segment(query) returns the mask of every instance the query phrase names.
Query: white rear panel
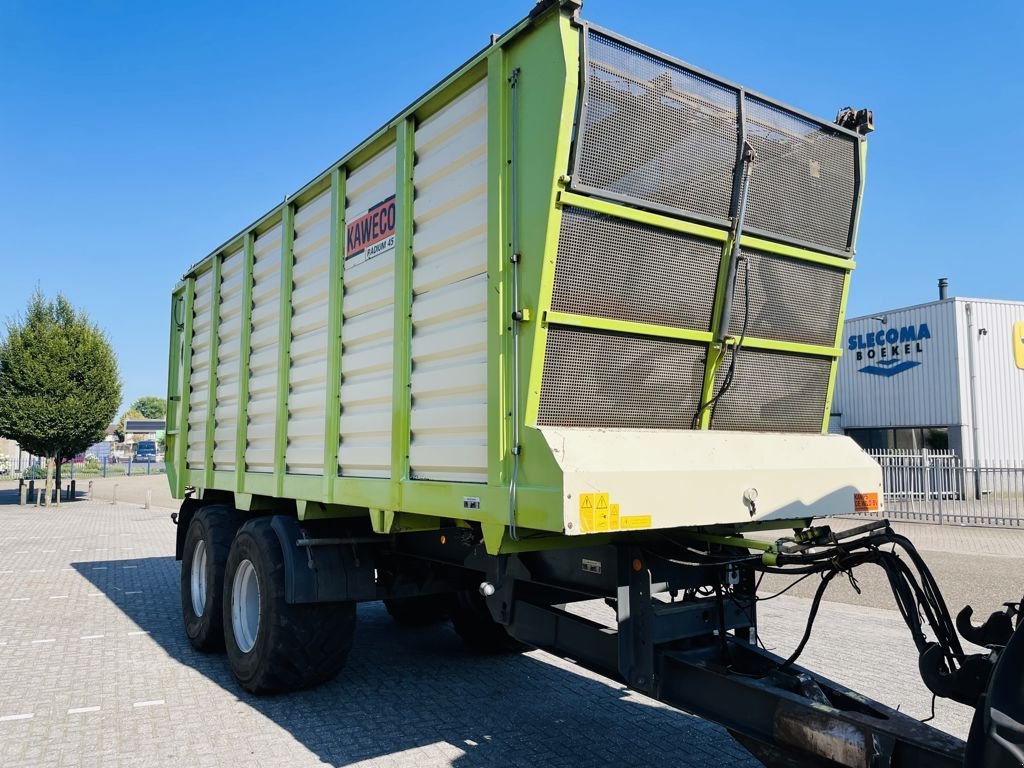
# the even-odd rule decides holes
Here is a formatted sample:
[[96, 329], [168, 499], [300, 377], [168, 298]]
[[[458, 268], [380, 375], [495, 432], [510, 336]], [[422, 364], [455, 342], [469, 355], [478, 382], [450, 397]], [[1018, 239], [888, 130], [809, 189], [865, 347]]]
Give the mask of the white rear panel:
[[341, 366], [342, 372], [339, 459], [339, 471], [343, 476], [390, 477], [391, 453], [395, 254], [394, 238], [381, 240], [356, 238], [352, 228], [395, 197], [396, 151], [394, 144], [348, 175], [346, 183], [346, 231]]
[[415, 218], [412, 320], [411, 437], [410, 452], [411, 476], [420, 479], [487, 482], [487, 87], [483, 81], [423, 122], [415, 132]]
[[239, 413], [241, 335], [244, 312], [243, 307], [244, 251], [240, 249], [223, 258], [221, 273], [217, 365], [213, 462], [215, 470], [234, 470], [236, 465], [237, 428]]
[[563, 508], [565, 533], [574, 534], [813, 518], [882, 510], [881, 468], [847, 436], [651, 429], [645, 430], [545, 427], [541, 431], [563, 473]]
[[213, 284], [213, 269], [210, 268], [196, 279], [193, 299], [192, 360], [188, 383], [190, 390], [188, 404], [189, 409], [186, 460], [187, 468], [195, 470], [205, 469], [205, 455], [207, 412], [210, 394], [210, 351], [212, 324]]
[[288, 442], [286, 450], [286, 473], [318, 475], [323, 473], [324, 409], [326, 397], [328, 300], [329, 290], [331, 192], [327, 190], [297, 210], [294, 218], [292, 310], [288, 407]]
[[251, 345], [249, 372], [249, 389], [246, 458], [246, 472], [272, 472], [274, 468], [275, 420], [276, 413], [279, 340], [282, 227], [280, 223], [256, 238], [254, 246]]

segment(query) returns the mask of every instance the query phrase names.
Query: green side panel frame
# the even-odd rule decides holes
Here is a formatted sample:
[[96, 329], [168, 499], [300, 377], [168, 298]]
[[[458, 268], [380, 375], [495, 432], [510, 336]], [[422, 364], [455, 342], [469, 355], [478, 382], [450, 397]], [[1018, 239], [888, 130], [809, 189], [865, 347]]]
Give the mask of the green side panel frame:
[[217, 383], [219, 378], [218, 370], [220, 302], [223, 256], [219, 255], [214, 259], [212, 268], [213, 274], [211, 285], [212, 294], [210, 313], [211, 311], [209, 362], [209, 395], [207, 399], [206, 427], [204, 441], [204, 462], [205, 478], [204, 487], [213, 487], [213, 459], [215, 435], [215, 416]]
[[392, 394], [391, 481], [396, 496], [401, 494], [401, 483], [409, 479], [409, 460], [411, 393], [412, 282], [413, 256], [413, 181], [415, 124], [413, 118], [407, 118], [398, 124], [396, 139], [396, 236], [394, 278], [393, 384]]
[[244, 236], [243, 245], [243, 266], [242, 287], [243, 293], [239, 364], [239, 380], [238, 417], [236, 433], [235, 476], [233, 488], [240, 493], [245, 487], [245, 468], [246, 464], [245, 453], [248, 437], [249, 366], [250, 362], [253, 300], [254, 234], [248, 231]]
[[184, 317], [183, 326], [180, 331], [179, 342], [181, 366], [179, 370], [180, 390], [178, 405], [178, 429], [174, 446], [168, 446], [169, 451], [173, 448], [174, 462], [176, 467], [174, 497], [183, 498], [188, 479], [188, 474], [186, 466], [186, 458], [188, 435], [188, 413], [191, 387], [189, 381], [192, 364], [192, 343], [195, 284], [195, 278], [191, 276], [185, 280], [183, 313]]
[[294, 206], [286, 202], [282, 207], [281, 220], [282, 225], [281, 238], [281, 278], [280, 298], [278, 377], [277, 388], [277, 405], [275, 425], [275, 458], [274, 475], [278, 497], [283, 496], [286, 462], [291, 333], [293, 309], [291, 305], [294, 261], [293, 249], [294, 231]]
[[340, 419], [341, 341], [342, 315], [344, 292], [343, 288], [344, 262], [342, 250], [342, 234], [345, 230], [346, 173], [339, 168], [331, 172], [331, 208], [329, 256], [328, 339], [324, 441], [324, 474], [322, 480], [322, 498], [328, 502], [333, 501], [334, 478], [338, 472]]

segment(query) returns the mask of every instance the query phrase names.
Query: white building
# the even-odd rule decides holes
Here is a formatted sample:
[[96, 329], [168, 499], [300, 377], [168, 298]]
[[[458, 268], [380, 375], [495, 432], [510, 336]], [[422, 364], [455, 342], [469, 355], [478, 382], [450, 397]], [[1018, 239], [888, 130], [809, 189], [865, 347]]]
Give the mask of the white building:
[[954, 297], [847, 320], [844, 327], [843, 352], [838, 369], [829, 430], [848, 434], [865, 448], [892, 449], [951, 449], [971, 465], [975, 462], [975, 441], [978, 446], [977, 459], [984, 464], [1008, 461], [1024, 466], [1024, 302]]

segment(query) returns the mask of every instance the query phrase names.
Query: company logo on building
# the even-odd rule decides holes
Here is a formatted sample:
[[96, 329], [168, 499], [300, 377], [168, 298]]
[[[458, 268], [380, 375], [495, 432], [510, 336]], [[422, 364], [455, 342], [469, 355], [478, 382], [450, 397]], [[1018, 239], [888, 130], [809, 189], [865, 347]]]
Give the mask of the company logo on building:
[[869, 365], [857, 369], [863, 373], [889, 378], [921, 365], [923, 361], [914, 358], [923, 353], [926, 344], [932, 337], [927, 323], [897, 327], [895, 328], [884, 328], [877, 331], [848, 336], [848, 350], [854, 352], [857, 362], [868, 361]]

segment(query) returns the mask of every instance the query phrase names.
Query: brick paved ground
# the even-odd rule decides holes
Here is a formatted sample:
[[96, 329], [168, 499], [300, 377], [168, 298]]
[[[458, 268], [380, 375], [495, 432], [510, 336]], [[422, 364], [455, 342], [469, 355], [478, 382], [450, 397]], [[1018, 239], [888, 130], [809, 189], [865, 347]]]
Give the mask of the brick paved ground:
[[[138, 505], [81, 502], [51, 510], [0, 506], [0, 766], [312, 766], [316, 765], [401, 766], [609, 765], [752, 766], [757, 764], [718, 727], [669, 708], [542, 652], [499, 658], [468, 657], [452, 631], [444, 626], [413, 631], [395, 627], [379, 604], [361, 605], [355, 651], [340, 679], [315, 691], [261, 699], [245, 694], [234, 684], [224, 657], [193, 652], [179, 627], [178, 564], [173, 561], [173, 528], [164, 509], [142, 510]], [[926, 716], [930, 700], [917, 677], [914, 650], [894, 611], [826, 603], [805, 657], [809, 666], [915, 715]], [[808, 601], [786, 596], [763, 604], [762, 636], [769, 646], [787, 655], [802, 629]], [[957, 705], [941, 701], [937, 725], [965, 736], [969, 712]]]

